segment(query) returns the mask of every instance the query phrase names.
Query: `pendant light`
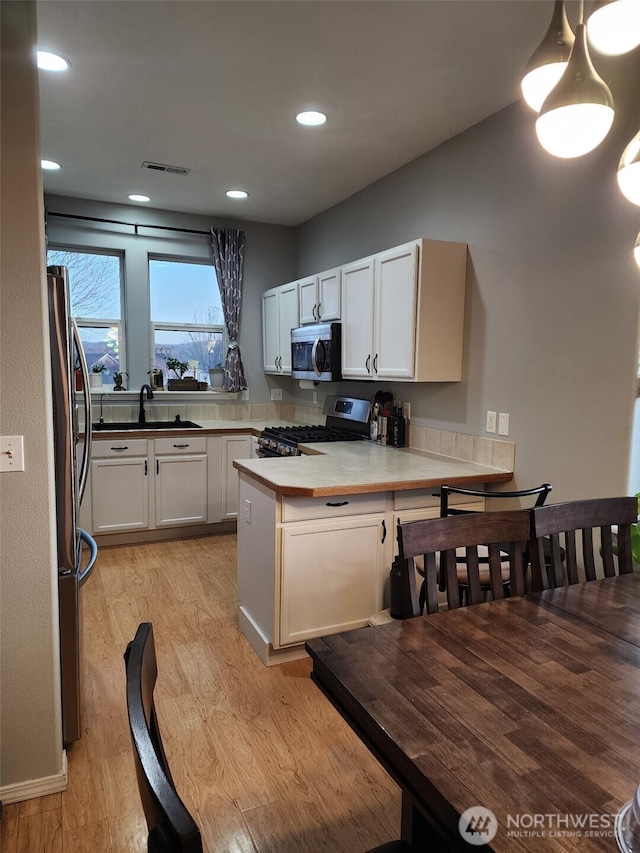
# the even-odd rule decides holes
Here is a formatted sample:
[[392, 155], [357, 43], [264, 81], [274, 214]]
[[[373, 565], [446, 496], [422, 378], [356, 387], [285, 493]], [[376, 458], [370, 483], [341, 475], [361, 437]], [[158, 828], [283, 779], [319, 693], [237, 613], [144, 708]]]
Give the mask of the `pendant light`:
[[618, 167], [617, 178], [620, 189], [624, 196], [633, 203], [640, 206], [640, 130], [633, 139], [628, 144], [623, 153]]
[[521, 89], [525, 102], [538, 113], [549, 92], [553, 89], [565, 70], [574, 41], [574, 35], [569, 25], [566, 14], [564, 0], [555, 0], [554, 8], [550, 25], [548, 30], [542, 41], [529, 60], [524, 76], [521, 82]]
[[552, 155], [563, 158], [571, 158], [584, 155], [599, 145], [609, 132], [614, 118], [613, 97], [608, 87], [598, 75], [591, 62], [587, 48], [586, 29], [583, 19], [584, 0], [580, 2], [580, 18], [572, 51], [565, 71], [560, 80], [544, 102], [536, 122], [536, 132], [541, 145]]
[[600, 0], [596, 5], [587, 22], [589, 41], [598, 52], [609, 55], [618, 55], [628, 52], [640, 44], [640, 3], [636, 0]]
[[640, 266], [640, 233], [639, 233], [635, 243], [634, 254], [635, 260], [639, 268]]

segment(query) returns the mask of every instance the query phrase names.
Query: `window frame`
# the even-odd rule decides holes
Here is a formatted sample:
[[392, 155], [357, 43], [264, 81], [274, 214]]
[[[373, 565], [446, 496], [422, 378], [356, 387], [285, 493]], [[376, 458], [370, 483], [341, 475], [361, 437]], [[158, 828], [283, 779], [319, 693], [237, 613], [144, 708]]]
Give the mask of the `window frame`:
[[49, 251], [67, 252], [71, 254], [108, 256], [117, 258], [119, 271], [119, 297], [120, 319], [109, 319], [84, 316], [74, 314], [71, 308], [71, 294], [68, 295], [70, 316], [74, 319], [80, 332], [84, 328], [98, 328], [108, 330], [116, 326], [118, 333], [118, 360], [120, 373], [127, 373], [127, 341], [126, 314], [125, 307], [126, 303], [125, 294], [125, 254], [124, 250], [98, 248], [55, 243], [46, 246], [46, 253], [47, 265], [51, 265], [49, 261]]
[[[204, 266], [212, 269], [222, 311], [222, 299], [217, 278], [217, 273], [213, 261], [180, 255], [149, 252], [147, 258], [149, 309], [150, 364], [155, 367], [157, 358], [156, 351], [155, 335], [156, 331], [160, 331], [192, 333], [209, 333], [222, 335], [222, 341], [223, 361], [228, 348], [228, 337], [224, 315], [221, 324], [173, 323], [153, 320], [151, 306], [151, 292], [152, 288], [151, 275], [151, 261], [157, 261]], [[168, 369], [164, 368], [168, 377]], [[205, 368], [198, 368], [205, 371]]]

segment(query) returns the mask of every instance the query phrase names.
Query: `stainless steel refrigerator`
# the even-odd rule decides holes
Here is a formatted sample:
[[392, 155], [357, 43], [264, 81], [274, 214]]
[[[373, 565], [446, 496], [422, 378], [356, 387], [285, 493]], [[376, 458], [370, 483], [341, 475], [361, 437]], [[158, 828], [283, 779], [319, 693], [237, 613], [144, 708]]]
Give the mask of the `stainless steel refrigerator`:
[[[52, 376], [57, 538], [63, 737], [65, 745], [79, 739], [81, 732], [80, 658], [81, 624], [81, 587], [89, 577], [97, 557], [97, 546], [93, 537], [78, 527], [79, 508], [87, 481], [91, 451], [91, 399], [87, 366], [77, 326], [70, 316], [67, 271], [65, 267], [47, 267], [51, 348], [51, 372]], [[76, 364], [82, 373], [82, 391], [79, 400], [84, 412], [85, 439], [82, 445], [82, 453], [78, 455], [78, 405], [75, 384]]]

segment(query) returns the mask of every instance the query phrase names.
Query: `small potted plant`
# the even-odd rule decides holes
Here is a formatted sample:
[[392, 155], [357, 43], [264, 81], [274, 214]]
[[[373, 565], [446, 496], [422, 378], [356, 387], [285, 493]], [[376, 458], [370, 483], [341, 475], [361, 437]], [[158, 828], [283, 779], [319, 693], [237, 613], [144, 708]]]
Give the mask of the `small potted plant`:
[[177, 378], [174, 379], [168, 378], [168, 390], [198, 390], [198, 382], [196, 378], [192, 377], [184, 377], [184, 375], [189, 368], [189, 363], [170, 356], [169, 355], [166, 359], [167, 368], [175, 373]]
[[125, 375], [128, 379], [128, 373], [125, 371], [119, 371], [114, 374], [114, 386], [113, 391], [122, 391], [127, 390], [123, 386], [123, 378]]
[[211, 388], [221, 388], [223, 384], [224, 372], [224, 368], [223, 364], [219, 362], [215, 367], [209, 369], [209, 380]]
[[92, 366], [91, 371], [89, 378], [90, 382], [90, 389], [97, 389], [101, 388], [103, 383], [103, 379], [102, 374], [106, 369], [105, 365], [97, 363]]

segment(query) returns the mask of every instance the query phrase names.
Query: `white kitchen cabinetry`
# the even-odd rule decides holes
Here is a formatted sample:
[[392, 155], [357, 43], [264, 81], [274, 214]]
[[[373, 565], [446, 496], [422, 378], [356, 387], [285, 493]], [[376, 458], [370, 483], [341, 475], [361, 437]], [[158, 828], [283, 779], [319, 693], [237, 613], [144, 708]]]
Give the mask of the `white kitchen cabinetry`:
[[300, 307], [300, 325], [339, 320], [341, 315], [341, 269], [333, 269], [306, 279], [299, 281]]
[[301, 643], [308, 639], [365, 626], [370, 616], [381, 609], [385, 525], [383, 512], [364, 516], [335, 516], [327, 520], [292, 523], [282, 527], [282, 540], [280, 645], [284, 646], [294, 643]]
[[154, 440], [155, 462], [155, 527], [180, 525], [206, 522], [208, 505], [207, 439], [203, 436], [193, 437], [184, 435], [173, 438], [159, 439]]
[[418, 240], [342, 267], [343, 376], [347, 378], [384, 379], [404, 381], [456, 381], [461, 379], [467, 246], [463, 244], [426, 240]]
[[149, 527], [149, 474], [148, 441], [143, 439], [115, 439], [93, 442], [91, 470], [91, 489], [92, 533], [125, 532]]
[[234, 459], [250, 459], [252, 454], [251, 435], [229, 435], [222, 437], [222, 459], [223, 463], [221, 480], [222, 494], [222, 520], [235, 519], [238, 514], [238, 471], [233, 466]]
[[262, 294], [263, 348], [263, 368], [266, 373], [285, 374], [291, 375], [291, 347], [290, 330], [299, 326], [299, 290], [297, 281], [268, 290]]
[[374, 317], [374, 258], [368, 258], [342, 267], [342, 377], [367, 378], [372, 377], [372, 361]]
[[387, 494], [334, 496], [325, 498], [280, 497], [258, 482], [241, 473], [240, 478], [240, 509], [238, 517], [238, 588], [241, 628], [265, 664], [272, 664], [304, 656], [304, 640], [364, 626], [371, 615], [381, 609], [384, 580], [390, 565], [393, 545], [388, 527], [390, 500]]

